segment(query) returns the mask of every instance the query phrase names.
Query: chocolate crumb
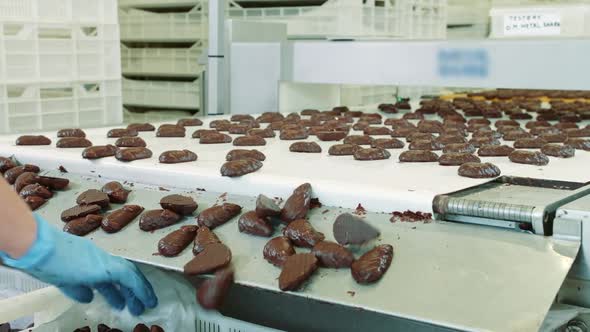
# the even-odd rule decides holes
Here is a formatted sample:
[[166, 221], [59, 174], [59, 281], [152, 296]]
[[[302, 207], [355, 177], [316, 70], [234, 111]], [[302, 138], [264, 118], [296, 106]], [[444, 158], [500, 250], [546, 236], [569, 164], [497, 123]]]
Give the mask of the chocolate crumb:
[[419, 211], [416, 212], [408, 210], [403, 212], [395, 211], [390, 214], [394, 215], [390, 218], [391, 223], [400, 222], [413, 222], [422, 221], [425, 223], [430, 223], [432, 220], [432, 213], [426, 213]]
[[196, 190], [201, 192], [205, 192], [206, 190], [203, 188], [197, 188]]
[[363, 207], [360, 202], [353, 213], [359, 216], [365, 215], [366, 213], [366, 211], [364, 207]]
[[63, 173], [68, 173], [67, 169], [65, 169], [65, 167], [61, 165], [58, 167], [58, 170]]
[[322, 214], [325, 214], [329, 212], [329, 210], [327, 209], [323, 211], [322, 210]]
[[347, 291], [347, 294], [351, 296], [352, 297], [354, 297], [356, 293], [357, 292], [351, 291]]
[[159, 187], [159, 190], [162, 191], [166, 191], [166, 192], [170, 191], [170, 190], [163, 187]]
[[323, 207], [322, 206], [322, 204], [319, 200], [319, 198], [311, 198], [310, 203], [310, 209], [319, 208]]

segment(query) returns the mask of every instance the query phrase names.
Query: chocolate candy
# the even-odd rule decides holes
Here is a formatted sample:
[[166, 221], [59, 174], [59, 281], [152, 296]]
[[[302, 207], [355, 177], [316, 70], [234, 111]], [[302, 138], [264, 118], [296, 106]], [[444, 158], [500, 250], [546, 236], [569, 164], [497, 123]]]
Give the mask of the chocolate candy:
[[143, 207], [136, 205], [126, 205], [119, 209], [114, 211], [107, 215], [103, 220], [101, 226], [104, 231], [108, 233], [115, 233], [121, 230], [137, 217], [144, 209]]
[[[150, 328], [150, 332], [165, 332], [163, 328], [157, 325], [152, 325]], [[116, 332], [114, 331], [109, 331], [112, 332]]]
[[199, 143], [202, 144], [218, 144], [231, 143], [233, 139], [229, 135], [218, 132], [207, 132], [205, 133], [201, 133]]
[[218, 237], [206, 226], [199, 226], [196, 236], [194, 240], [193, 254], [196, 255], [203, 251], [208, 245], [216, 243], [221, 243]]
[[152, 157], [152, 151], [147, 148], [141, 147], [135, 147], [137, 148], [132, 148], [118, 149], [115, 154], [116, 159], [120, 161], [128, 162], [143, 159], [147, 159]]
[[183, 226], [179, 229], [172, 232], [168, 234], [158, 242], [158, 252], [162, 255], [166, 257], [171, 257], [179, 255], [190, 243], [194, 240], [197, 233], [198, 227], [194, 225], [187, 226]]
[[542, 166], [549, 164], [549, 158], [544, 154], [540, 152], [536, 151], [516, 150], [509, 154], [509, 158], [513, 163], [528, 164]]
[[163, 152], [159, 157], [159, 162], [166, 164], [172, 164], [189, 162], [196, 161], [198, 157], [194, 152], [184, 149], [186, 150], [172, 150]]
[[575, 153], [575, 149], [571, 146], [567, 145], [555, 144], [546, 144], [541, 148], [541, 152], [545, 154], [546, 155], [561, 158], [569, 158], [574, 157]]
[[296, 253], [294, 248], [291, 242], [288, 238], [283, 236], [279, 236], [272, 239], [268, 241], [263, 250], [263, 255], [266, 260], [273, 265], [281, 268], [288, 257]]
[[97, 328], [98, 332], [111, 332], [111, 328], [108, 326], [104, 324], [98, 324]]
[[15, 167], [16, 167], [16, 165], [11, 159], [4, 157], [0, 157], [0, 173], [4, 173], [9, 170]]
[[471, 144], [475, 147], [478, 148], [485, 145], [500, 145], [500, 141], [492, 137], [474, 137], [468, 142]]
[[324, 240], [325, 238], [324, 234], [315, 230], [311, 224], [307, 220], [303, 219], [298, 219], [288, 224], [283, 230], [283, 235], [290, 239], [295, 246], [311, 248], [319, 242]]
[[465, 163], [460, 166], [458, 170], [458, 173], [460, 176], [472, 178], [492, 178], [500, 176], [501, 172], [499, 168], [495, 165], [490, 163], [470, 162], [469, 163]]
[[205, 247], [203, 250], [184, 266], [184, 273], [190, 275], [198, 275], [213, 272], [228, 265], [230, 263], [232, 256], [230, 249], [222, 243], [214, 243]]
[[61, 138], [66, 137], [86, 137], [86, 135], [84, 131], [80, 129], [76, 128], [69, 128], [67, 129], [60, 129], [57, 133], [57, 137]]
[[356, 121], [358, 122], [354, 124], [352, 128], [353, 128], [353, 130], [361, 131], [368, 127], [370, 125], [368, 121]]
[[374, 248], [363, 255], [351, 265], [351, 274], [355, 281], [360, 284], [369, 284], [378, 281], [382, 277], [389, 267], [392, 261], [393, 255], [393, 246], [386, 244], [380, 245]]
[[197, 218], [197, 222], [199, 226], [203, 227], [204, 226], [208, 227], [212, 229], [224, 224], [236, 216], [240, 213], [242, 208], [238, 205], [230, 203], [224, 203], [223, 205], [219, 205], [213, 206], [202, 211]]
[[107, 157], [115, 156], [116, 153], [118, 149], [113, 145], [108, 144], [110, 145], [100, 146], [95, 146], [89, 147], [84, 150], [82, 154], [83, 158], [88, 159], [97, 159]]
[[414, 141], [423, 140], [433, 141], [435, 138], [432, 134], [428, 133], [426, 133], [414, 132], [406, 137], [406, 141], [410, 143]]
[[548, 143], [561, 143], [565, 142], [568, 138], [568, 135], [563, 133], [549, 133], [545, 134], [541, 134], [539, 137], [540, 138]]
[[379, 138], [372, 141], [371, 146], [372, 148], [387, 149], [400, 149], [404, 147], [405, 145], [401, 140], [394, 138]]
[[131, 137], [138, 136], [138, 134], [137, 130], [133, 129], [125, 128], [118, 128], [114, 129], [108, 130], [107, 137], [112, 138], [127, 137]]
[[19, 195], [23, 198], [25, 198], [31, 196], [37, 196], [46, 199], [50, 199], [53, 195], [54, 194], [45, 187], [37, 183], [33, 183], [35, 184], [30, 184], [24, 187], [19, 193]]
[[80, 205], [94, 205], [92, 204], [99, 205], [103, 209], [109, 207], [110, 200], [109, 196], [105, 193], [101, 191], [94, 189], [90, 189], [80, 194], [77, 198], [76, 203]]
[[505, 145], [482, 145], [478, 150], [478, 155], [483, 157], [498, 156], [509, 156], [515, 149], [509, 146]]
[[580, 150], [590, 151], [590, 139], [578, 138], [568, 138], [565, 143], [565, 144], [573, 147]]
[[230, 126], [229, 131], [230, 134], [238, 134], [242, 135], [246, 134], [249, 129], [251, 129], [251, 126], [248, 124], [234, 124]]
[[416, 128], [416, 126], [409, 121], [405, 119], [397, 119], [389, 118], [391, 119], [387, 119], [384, 121], [384, 125], [391, 125], [393, 129], [400, 128]]
[[255, 211], [258, 216], [262, 218], [279, 216], [281, 212], [281, 208], [275, 202], [275, 201], [262, 194], [257, 197], [256, 204], [256, 209]]
[[496, 128], [498, 128], [506, 126], [515, 126], [519, 127], [520, 125], [517, 121], [513, 120], [497, 120], [494, 125], [495, 125]]
[[279, 138], [282, 140], [292, 140], [307, 139], [309, 134], [308, 133], [306, 129], [302, 128], [297, 128], [299, 129], [281, 130]]
[[220, 170], [222, 176], [237, 177], [254, 172], [261, 168], [263, 165], [261, 161], [250, 158], [241, 159], [229, 161], [223, 164]]
[[305, 109], [300, 112], [302, 114], [300, 115], [311, 116], [320, 113], [320, 111], [316, 109]]
[[514, 130], [508, 132], [503, 135], [503, 139], [506, 141], [515, 141], [519, 139], [526, 138], [532, 138], [533, 136], [529, 133], [525, 131], [518, 130]]
[[121, 137], [116, 140], [115, 145], [115, 146], [120, 147], [145, 147], [147, 146], [145, 141], [140, 137]]
[[400, 162], [437, 162], [439, 158], [437, 154], [431, 151], [423, 150], [408, 150], [410, 151], [405, 151], [400, 154], [399, 158]]
[[354, 152], [354, 159], [356, 160], [365, 161], [380, 160], [389, 159], [391, 155], [387, 150], [379, 148], [366, 148], [364, 149], [359, 149]]
[[258, 136], [264, 138], [274, 138], [276, 135], [272, 129], [273, 128], [267, 128], [263, 129], [253, 128], [254, 129], [250, 129], [247, 131], [247, 135], [254, 136]]
[[439, 159], [439, 164], [445, 166], [458, 166], [467, 163], [479, 163], [481, 160], [476, 156], [472, 154], [468, 153], [446, 153], [441, 155]]
[[446, 144], [443, 149], [443, 153], [473, 153], [477, 150], [476, 149], [472, 144], [466, 143], [454, 143], [450, 144]]
[[344, 144], [365, 145], [371, 145], [373, 138], [367, 135], [352, 135], [346, 137], [343, 142]]
[[43, 145], [50, 145], [52, 141], [48, 138], [42, 135], [24, 135], [19, 137], [18, 137], [16, 141], [16, 145], [24, 146]]
[[75, 332], [91, 332], [91, 330], [89, 326], [83, 326], [85, 327], [78, 328], [73, 331]]
[[314, 254], [308, 253], [289, 255], [283, 265], [281, 273], [279, 277], [279, 288], [283, 291], [292, 291], [298, 289], [316, 270], [318, 266], [318, 261]]
[[354, 261], [354, 257], [352, 253], [347, 249], [339, 244], [332, 242], [327, 241], [323, 241], [318, 243], [313, 247], [312, 252], [318, 260], [320, 266], [331, 268], [349, 268]]
[[435, 139], [435, 142], [442, 145], [457, 143], [465, 143], [466, 139], [461, 135], [451, 134], [446, 134], [440, 136]]
[[36, 210], [44, 204], [47, 200], [41, 197], [35, 196], [29, 196], [24, 199], [24, 200], [31, 210], [34, 211]]
[[26, 164], [22, 166], [17, 166], [9, 169], [4, 172], [4, 177], [9, 184], [14, 184], [17, 178], [22, 174], [26, 172], [35, 173], [39, 173], [40, 171], [39, 167], [38, 167], [34, 165]]
[[263, 161], [267, 158], [266, 157], [263, 153], [255, 149], [250, 150], [242, 149], [234, 149], [229, 152], [226, 156], [226, 161], [231, 161], [250, 158], [256, 160]]
[[92, 143], [87, 139], [83, 137], [65, 137], [60, 139], [59, 139], [56, 144], [57, 149], [58, 148], [84, 148], [92, 146]]
[[214, 278], [205, 280], [199, 287], [197, 294], [197, 301], [204, 309], [217, 309], [222, 305], [225, 298], [230, 287], [234, 281], [234, 273], [232, 268], [226, 268], [216, 272]]
[[150, 331], [148, 327], [144, 324], [140, 324], [142, 323], [138, 324], [134, 327], [133, 332], [148, 332]]
[[258, 236], [262, 236], [267, 237], [271, 236], [274, 232], [273, 227], [264, 219], [258, 216], [255, 211], [249, 211], [244, 214], [239, 218], [238, 223], [238, 227], [240, 232]]
[[184, 196], [176, 194], [172, 194], [174, 195], [169, 195], [164, 197], [160, 200], [160, 204], [163, 209], [167, 209], [172, 211], [178, 214], [186, 216], [186, 215], [190, 215], [196, 210], [198, 206], [192, 197]]
[[219, 120], [214, 120], [209, 123], [209, 127], [212, 128], [216, 128], [225, 125], [231, 125], [230, 121], [225, 119], [217, 119]]
[[356, 151], [363, 148], [358, 145], [354, 144], [338, 144], [330, 147], [328, 152], [330, 156], [331, 155], [336, 156], [353, 155], [355, 151]]
[[53, 177], [41, 176], [36, 176], [37, 182], [38, 183], [52, 190], [61, 190], [65, 189], [68, 185], [69, 184], [69, 180], [64, 178]]
[[266, 145], [266, 143], [265, 139], [259, 136], [242, 136], [235, 138], [233, 141], [233, 145], [236, 146], [262, 146]]
[[287, 200], [282, 208], [280, 218], [283, 222], [288, 223], [298, 219], [302, 219], [306, 217], [308, 210], [309, 212], [312, 190], [310, 183], [304, 183], [295, 189], [292, 194]]
[[159, 137], [185, 137], [186, 133], [186, 129], [182, 126], [170, 124], [163, 124], [157, 129], [156, 136]]
[[23, 172], [22, 174], [18, 176], [14, 183], [14, 188], [17, 193], [21, 191], [25, 186], [32, 184], [38, 183], [38, 177], [35, 173], [29, 172]]
[[514, 142], [513, 147], [516, 148], [523, 148], [538, 149], [548, 143], [544, 140], [540, 138], [521, 138], [523, 139], [518, 139]]
[[296, 142], [292, 144], [291, 144], [289, 148], [290, 152], [312, 153], [321, 153], [322, 151], [321, 147], [315, 142]]
[[177, 223], [181, 220], [181, 216], [174, 212], [170, 210], [164, 209], [158, 209], [156, 210], [151, 210], [144, 212], [140, 218], [139, 224], [139, 228], [144, 231], [152, 231], [170, 226]]
[[100, 227], [101, 223], [102, 223], [103, 217], [99, 215], [94, 214], [90, 214], [83, 217], [74, 219], [70, 221], [64, 226], [63, 230], [71, 234], [79, 236], [84, 236], [95, 230]]
[[412, 127], [399, 127], [401, 128], [396, 128], [392, 131], [391, 136], [394, 137], [407, 137], [412, 135], [413, 134], [417, 133], [417, 129]]
[[104, 185], [101, 189], [102, 192], [108, 195], [110, 202], [120, 204], [126, 202], [129, 194], [131, 190], [126, 190], [119, 182], [113, 181]]
[[200, 119], [196, 118], [185, 118], [177, 120], [177, 124], [179, 126], [185, 127], [192, 126], [202, 126], [203, 124], [203, 123]]
[[590, 137], [590, 128], [577, 129], [573, 128], [571, 129], [566, 129], [567, 136], [571, 138], [580, 137]]
[[411, 150], [441, 150], [443, 146], [443, 145], [439, 143], [435, 140], [412, 140], [412, 141], [409, 146], [410, 151]]
[[214, 129], [199, 129], [192, 133], [192, 138], [200, 138], [203, 134], [214, 133], [218, 133], [218, 131]]
[[133, 124], [129, 124], [127, 127], [128, 130], [134, 130], [138, 132], [144, 132], [155, 131], [155, 127], [152, 124], [148, 123], [131, 123]]
[[347, 132], [341, 131], [322, 131], [322, 132], [315, 133], [319, 140], [324, 141], [338, 141], [343, 139], [347, 136]]
[[254, 118], [252, 115], [246, 114], [234, 114], [230, 117], [230, 121], [237, 122], [239, 122], [245, 120], [254, 120]]
[[337, 242], [343, 245], [352, 244], [363, 244], [378, 237], [380, 234], [379, 230], [369, 224], [365, 220], [348, 213], [344, 213], [337, 217], [333, 225], [333, 235]]
[[366, 135], [391, 135], [391, 131], [389, 128], [385, 127], [369, 127], [371, 126], [364, 128], [363, 133]]
[[280, 121], [284, 119], [283, 115], [277, 112], [265, 112], [260, 116], [256, 119], [256, 120], [261, 123], [271, 123], [276, 121]]
[[63, 211], [61, 214], [61, 221], [67, 222], [79, 218], [92, 214], [96, 214], [100, 213], [101, 207], [97, 205], [78, 205]]

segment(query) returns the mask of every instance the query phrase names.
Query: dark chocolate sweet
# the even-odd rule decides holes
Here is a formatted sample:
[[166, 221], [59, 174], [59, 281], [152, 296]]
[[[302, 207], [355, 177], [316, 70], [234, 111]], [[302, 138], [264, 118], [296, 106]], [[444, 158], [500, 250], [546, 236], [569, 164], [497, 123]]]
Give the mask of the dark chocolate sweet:
[[382, 278], [382, 277], [390, 266], [393, 258], [393, 246], [386, 244], [377, 246], [363, 255], [351, 265], [351, 274], [355, 281], [360, 284], [368, 284], [373, 283]]
[[197, 233], [198, 226], [194, 225], [189, 225], [187, 226], [183, 226], [179, 229], [172, 232], [167, 235], [158, 241], [158, 251], [162, 256], [169, 257], [173, 257], [178, 255], [188, 246], [193, 242]]
[[226, 134], [218, 132], [203, 132], [200, 136], [199, 143], [202, 144], [220, 144], [231, 143], [232, 141], [232, 137]]
[[353, 156], [355, 160], [364, 161], [382, 160], [389, 159], [391, 155], [389, 151], [379, 148], [365, 148], [363, 149], [359, 149], [355, 151]]
[[83, 326], [85, 327], [81, 327], [74, 330], [74, 332], [91, 332], [91, 330], [89, 326]]
[[267, 158], [266, 157], [263, 153], [255, 149], [250, 150], [244, 149], [234, 149], [229, 152], [226, 156], [226, 161], [231, 161], [250, 158], [256, 160], [263, 161]]
[[138, 136], [138, 134], [137, 130], [133, 129], [125, 128], [115, 128], [117, 129], [112, 129], [108, 131], [107, 136], [109, 138], [130, 137]]
[[101, 146], [94, 146], [86, 148], [82, 153], [83, 158], [88, 159], [97, 159], [107, 157], [115, 156], [116, 153], [118, 149], [113, 145], [107, 144], [109, 145]]
[[445, 166], [458, 166], [467, 163], [478, 163], [482, 161], [476, 156], [470, 153], [444, 153], [439, 158], [439, 164]]
[[427, 140], [432, 141], [435, 139], [434, 135], [433, 135], [429, 133], [413, 132], [406, 137], [406, 141], [410, 143], [414, 141], [423, 140]]
[[61, 221], [67, 222], [79, 218], [92, 214], [99, 214], [101, 209], [100, 205], [78, 205], [71, 208], [64, 210], [61, 214]]
[[322, 132], [317, 132], [316, 135], [320, 141], [338, 141], [343, 139], [347, 136], [347, 132], [343, 131], [320, 131]]
[[214, 129], [199, 129], [195, 131], [194, 131], [192, 135], [192, 138], [200, 138], [203, 134], [214, 133], [218, 133], [218, 131]]
[[454, 143], [450, 144], [446, 144], [443, 148], [443, 153], [473, 153], [477, 150], [476, 149], [472, 144], [468, 143]]
[[495, 165], [491, 163], [469, 162], [470, 163], [465, 163], [460, 166], [458, 170], [458, 175], [465, 177], [474, 178], [492, 178], [500, 176], [501, 172], [499, 168]]
[[113, 181], [104, 185], [101, 189], [102, 192], [108, 195], [110, 202], [120, 204], [126, 202], [129, 194], [131, 190], [126, 190], [119, 182]]
[[143, 147], [137, 147], [133, 148], [118, 149], [115, 154], [115, 158], [120, 161], [128, 162], [136, 160], [144, 159], [148, 159], [152, 157], [152, 152], [150, 149]]
[[94, 189], [90, 189], [81, 193], [76, 199], [76, 203], [80, 205], [98, 205], [104, 209], [109, 207], [110, 200], [109, 196], [105, 193], [101, 191]]
[[197, 302], [205, 309], [211, 310], [218, 309], [222, 305], [229, 290], [234, 281], [234, 273], [232, 268], [226, 268], [216, 272], [213, 278], [205, 280], [199, 287], [197, 293]]
[[139, 224], [139, 228], [144, 231], [152, 231], [170, 226], [175, 224], [179, 222], [182, 217], [178, 214], [170, 210], [164, 209], [157, 209], [155, 210], [150, 210], [143, 213], [140, 218]]
[[297, 289], [317, 270], [318, 264], [317, 258], [312, 253], [301, 253], [299, 254], [295, 254], [287, 257], [283, 265], [279, 279], [279, 288], [283, 291], [293, 291]]
[[442, 144], [443, 146], [448, 144], [465, 143], [467, 141], [463, 135], [453, 134], [443, 134], [436, 138], [435, 140], [438, 144]]
[[435, 140], [412, 140], [412, 141], [409, 146], [410, 151], [411, 150], [431, 150], [429, 151], [441, 150], [443, 147], [443, 145], [439, 143]]
[[29, 207], [32, 211], [38, 210], [37, 209], [47, 202], [47, 200], [41, 197], [35, 196], [29, 196], [24, 199], [25, 202]]
[[262, 194], [257, 197], [256, 203], [256, 207], [255, 211], [258, 216], [262, 218], [279, 216], [281, 212], [281, 209], [278, 204], [276, 204], [274, 200]]
[[522, 139], [518, 139], [514, 142], [513, 147], [519, 149], [521, 148], [526, 149], [538, 149], [548, 143], [548, 142], [544, 140], [541, 138], [520, 138]]
[[152, 124], [148, 123], [132, 123], [127, 126], [127, 129], [132, 130], [134, 130], [138, 132], [144, 132], [155, 131], [155, 127]]
[[280, 136], [278, 137], [282, 140], [294, 140], [307, 139], [309, 135], [307, 130], [304, 128], [300, 128], [296, 129], [281, 129]]
[[253, 116], [249, 114], [234, 114], [230, 116], [230, 121], [234, 122], [238, 122], [246, 120], [255, 120]]
[[528, 138], [532, 138], [533, 136], [529, 133], [525, 131], [518, 130], [514, 130], [508, 132], [503, 135], [503, 139], [506, 141], [515, 141], [519, 139]]
[[484, 157], [490, 157], [494, 156], [498, 157], [503, 156], [509, 156], [515, 149], [507, 145], [482, 145], [478, 150], [478, 155]]
[[288, 223], [298, 219], [302, 219], [306, 217], [308, 210], [309, 212], [312, 190], [312, 186], [308, 183], [304, 183], [295, 189], [292, 194], [287, 200], [282, 208], [280, 218], [283, 222]]
[[237, 177], [252, 173], [262, 168], [263, 164], [258, 160], [250, 158], [245, 158], [236, 160], [228, 161], [223, 164], [220, 170], [222, 176], [233, 177]]
[[196, 255], [203, 251], [205, 247], [211, 244], [217, 243], [221, 243], [221, 242], [214, 232], [210, 230], [207, 226], [200, 226], [197, 231], [196, 237], [194, 239], [193, 254]]
[[231, 203], [225, 203], [221, 205], [216, 205], [211, 207], [204, 210], [198, 215], [197, 220], [197, 224], [201, 227], [205, 226], [213, 229], [224, 224], [236, 216], [241, 213], [241, 206]]
[[578, 150], [590, 151], [590, 139], [580, 138], [568, 138], [565, 143], [565, 144], [573, 147]]
[[38, 183], [38, 175], [32, 172], [23, 172], [22, 174], [18, 176], [14, 183], [14, 188], [17, 193], [19, 193], [22, 189], [28, 185]]
[[236, 134], [245, 135], [250, 128], [251, 130], [251, 125], [249, 124], [232, 124], [229, 129], [229, 133], [232, 134]]
[[81, 129], [75, 128], [69, 128], [65, 129], [61, 129], [57, 131], [57, 137], [61, 138], [66, 137], [86, 137], [86, 136], [85, 132]]
[[231, 123], [229, 120], [225, 119], [220, 119], [216, 120], [212, 120], [209, 124], [209, 128], [217, 128], [221, 126], [222, 127], [225, 125], [231, 125]]
[[55, 177], [41, 176], [36, 176], [37, 182], [38, 183], [52, 190], [63, 190], [68, 187], [69, 181], [68, 179]]
[[281, 113], [277, 112], [265, 112], [260, 116], [256, 119], [256, 120], [261, 123], [271, 123], [276, 121], [280, 121], [284, 119], [284, 117]]
[[569, 158], [574, 157], [575, 153], [575, 148], [569, 145], [555, 144], [546, 144], [541, 148], [541, 152], [548, 156], [551, 156], [561, 158]]
[[399, 156], [399, 161], [402, 162], [437, 162], [439, 158], [437, 154], [431, 151], [425, 150], [410, 150], [402, 152]]
[[331, 268], [349, 268], [354, 260], [354, 256], [348, 249], [337, 243], [332, 242], [328, 241], [322, 241], [313, 246], [312, 252], [317, 258], [320, 266]]
[[0, 157], [0, 173], [4, 173], [9, 170], [17, 166], [16, 165], [10, 158], [8, 158], [4, 157]]
[[245, 233], [258, 236], [269, 237], [274, 233], [273, 227], [263, 218], [258, 216], [255, 211], [249, 211], [244, 214], [239, 218], [238, 223], [238, 228], [241, 233]]
[[117, 139], [115, 143], [115, 146], [120, 147], [146, 147], [147, 145], [145, 141], [140, 137], [136, 136], [138, 137], [122, 137]]
[[568, 135], [564, 133], [546, 133], [548, 134], [543, 134], [539, 135], [539, 137], [548, 143], [561, 143], [565, 142], [568, 138]]
[[258, 129], [260, 128], [252, 128], [247, 131], [247, 135], [256, 136], [258, 136], [264, 138], [274, 138], [276, 135], [272, 128]]
[[337, 144], [330, 147], [328, 153], [333, 156], [338, 156], [353, 155], [355, 151], [356, 151], [363, 148], [362, 147], [358, 145], [354, 144]]
[[492, 137], [480, 136], [478, 137], [474, 137], [468, 142], [471, 144], [475, 147], [478, 148], [485, 145], [499, 145], [501, 144], [499, 140]]
[[236, 146], [262, 146], [266, 145], [266, 140], [263, 138], [259, 136], [242, 136], [235, 138], [233, 141], [233, 145]]
[[543, 153], [536, 151], [520, 150], [516, 150], [509, 154], [509, 158], [513, 163], [528, 164], [542, 166], [549, 164], [549, 158]]
[[83, 137], [65, 137], [60, 139], [59, 139], [56, 144], [57, 149], [58, 148], [84, 148], [92, 146], [92, 143], [87, 139]]
[[37, 183], [33, 183], [35, 184], [30, 184], [24, 187], [19, 193], [19, 195], [23, 198], [25, 198], [29, 196], [36, 196], [41, 197], [45, 199], [49, 199], [53, 197], [53, 193], [45, 187]]
[[83, 217], [74, 219], [65, 224], [63, 230], [71, 234], [79, 236], [84, 236], [99, 228], [102, 222], [103, 218], [102, 216], [94, 214], [90, 214]]
[[390, 129], [386, 127], [373, 127], [369, 126], [364, 129], [363, 132], [366, 135], [386, 135], [390, 136], [391, 134], [391, 129]]
[[189, 162], [196, 161], [198, 157], [195, 153], [189, 150], [183, 149], [185, 150], [172, 150], [163, 152], [159, 157], [159, 162], [166, 164], [172, 164]]
[[159, 137], [185, 137], [186, 133], [186, 129], [182, 126], [171, 124], [163, 124], [159, 126], [156, 132], [156, 136]]
[[310, 153], [321, 153], [322, 151], [321, 147], [315, 142], [295, 142], [290, 145], [289, 149], [291, 152]]
[[208, 245], [190, 261], [184, 266], [184, 273], [188, 275], [197, 275], [210, 273], [225, 267], [230, 263], [232, 256], [230, 249], [222, 243], [214, 243], [209, 245]]
[[366, 135], [351, 135], [344, 138], [343, 144], [363, 145], [371, 145], [374, 139], [370, 136]]
[[143, 207], [136, 205], [125, 205], [120, 209], [113, 211], [104, 218], [102, 222], [101, 227], [105, 232], [110, 233], [115, 233], [121, 230], [126, 226], [138, 216], [139, 216], [144, 209]]
[[311, 224], [307, 220], [303, 219], [298, 219], [288, 224], [283, 230], [283, 235], [290, 239], [295, 246], [311, 248], [319, 242], [324, 240], [325, 238], [324, 234], [315, 230]]
[[380, 234], [379, 230], [372, 226], [363, 219], [348, 213], [344, 213], [337, 217], [333, 225], [333, 233], [334, 237], [338, 243], [343, 245], [352, 244], [363, 244], [378, 237]]
[[38, 173], [40, 172], [40, 168], [35, 165], [25, 164], [26, 165], [18, 166], [9, 169], [4, 172], [4, 177], [6, 181], [10, 184], [14, 184], [17, 178], [22, 174], [26, 172], [34, 173]]
[[203, 123], [200, 119], [196, 118], [185, 118], [177, 120], [177, 124], [179, 126], [185, 127], [196, 126], [201, 126], [204, 124]]
[[413, 134], [417, 133], [417, 129], [412, 127], [402, 127], [393, 129], [391, 135], [393, 137], [407, 137]]
[[287, 258], [288, 257], [296, 253], [294, 248], [291, 242], [287, 237], [283, 236], [279, 236], [272, 239], [268, 241], [263, 250], [263, 255], [266, 260], [270, 263], [278, 267], [282, 267]]
[[145, 324], [139, 323], [141, 324], [138, 324], [134, 327], [133, 332], [150, 332], [150, 330]]
[[48, 138], [42, 135], [24, 135], [19, 137], [18, 137], [16, 141], [16, 145], [24, 146], [43, 145], [50, 145], [52, 141]]
[[160, 200], [160, 204], [163, 209], [167, 209], [173, 211], [178, 214], [186, 216], [192, 214], [196, 210], [198, 206], [192, 197], [184, 196], [176, 194], [172, 194], [174, 195], [169, 195], [164, 197]]

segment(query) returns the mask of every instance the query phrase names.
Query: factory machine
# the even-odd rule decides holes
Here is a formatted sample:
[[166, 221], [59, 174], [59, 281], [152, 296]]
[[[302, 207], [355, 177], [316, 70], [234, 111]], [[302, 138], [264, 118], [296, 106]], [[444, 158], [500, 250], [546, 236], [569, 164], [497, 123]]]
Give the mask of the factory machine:
[[[129, 203], [155, 208], [163, 194], [179, 193], [195, 197], [200, 210], [223, 201], [239, 204], [247, 211], [253, 209], [257, 194], [286, 198], [298, 184], [309, 182], [323, 206], [310, 211], [309, 221], [330, 240], [334, 218], [342, 213], [364, 211], [362, 217], [381, 231], [380, 242], [392, 244], [395, 252], [393, 262], [383, 279], [373, 285], [357, 285], [346, 270], [322, 270], [299, 292], [281, 292], [277, 285], [278, 270], [262, 259], [262, 249], [267, 240], [241, 234], [234, 222], [219, 228], [218, 236], [233, 249], [236, 282], [221, 313], [281, 330], [330, 331], [422, 331], [455, 330], [492, 331], [524, 331], [549, 330], [588, 331], [590, 324], [590, 225], [590, 153], [578, 150], [574, 159], [553, 159], [544, 167], [510, 163], [506, 158], [490, 158], [502, 171], [502, 176], [493, 180], [460, 178], [455, 167], [442, 167], [437, 164], [406, 164], [397, 162], [398, 152], [393, 151], [391, 159], [369, 162], [332, 158], [324, 154], [289, 154], [289, 142], [274, 139], [258, 149], [268, 156], [261, 171], [238, 178], [221, 177], [218, 172], [230, 145], [197, 145], [191, 137], [160, 139], [149, 133], [140, 133], [155, 155], [176, 148], [194, 146], [199, 158], [196, 163], [163, 165], [154, 158], [124, 164], [110, 157], [95, 162], [80, 158], [80, 150], [14, 146], [15, 136], [0, 137], [0, 151], [24, 163], [37, 164], [49, 174], [71, 179], [71, 189], [58, 195], [38, 213], [59, 226], [60, 211], [75, 204], [76, 194], [114, 179], [134, 188]], [[226, 36], [211, 57], [215, 63], [209, 72], [208, 113], [225, 115], [204, 117], [204, 128], [212, 119], [227, 118], [229, 114], [300, 110], [304, 108], [335, 106], [312, 92], [321, 83], [527, 88], [590, 90], [588, 66], [581, 65], [590, 48], [588, 40], [451, 42], [343, 41], [288, 41], [280, 24], [229, 21], [217, 26]], [[181, 273], [184, 264], [193, 256], [189, 251], [173, 259], [154, 255], [157, 241], [169, 231], [161, 230], [149, 233], [130, 226], [123, 232], [111, 235], [96, 231], [90, 239], [112, 253], [142, 263]], [[391, 211], [433, 211], [436, 220], [427, 223], [391, 222]], [[107, 128], [86, 129], [87, 136], [96, 146], [108, 143]], [[331, 142], [318, 142], [326, 152]], [[293, 83], [312, 83], [311, 88]], [[69, 173], [56, 171], [62, 165]], [[56, 133], [45, 133], [53, 139]]]

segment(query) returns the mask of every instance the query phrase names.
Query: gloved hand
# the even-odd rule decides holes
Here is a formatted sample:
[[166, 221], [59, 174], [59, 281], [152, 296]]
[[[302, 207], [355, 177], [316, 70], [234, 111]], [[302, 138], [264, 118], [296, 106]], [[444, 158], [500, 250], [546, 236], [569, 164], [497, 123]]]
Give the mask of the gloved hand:
[[157, 304], [157, 299], [150, 283], [134, 264], [122, 258], [112, 256], [96, 246], [89, 240], [69, 234], [49, 225], [39, 216], [35, 214], [35, 218], [37, 226], [37, 236], [34, 243], [24, 256], [18, 259], [13, 259], [0, 251], [0, 257], [7, 266], [22, 270], [42, 281], [56, 286], [67, 296], [79, 302], [88, 303], [93, 300], [93, 288], [104, 296], [108, 303], [113, 307], [121, 311], [126, 305], [132, 315], [141, 315], [146, 308], [154, 308]]

